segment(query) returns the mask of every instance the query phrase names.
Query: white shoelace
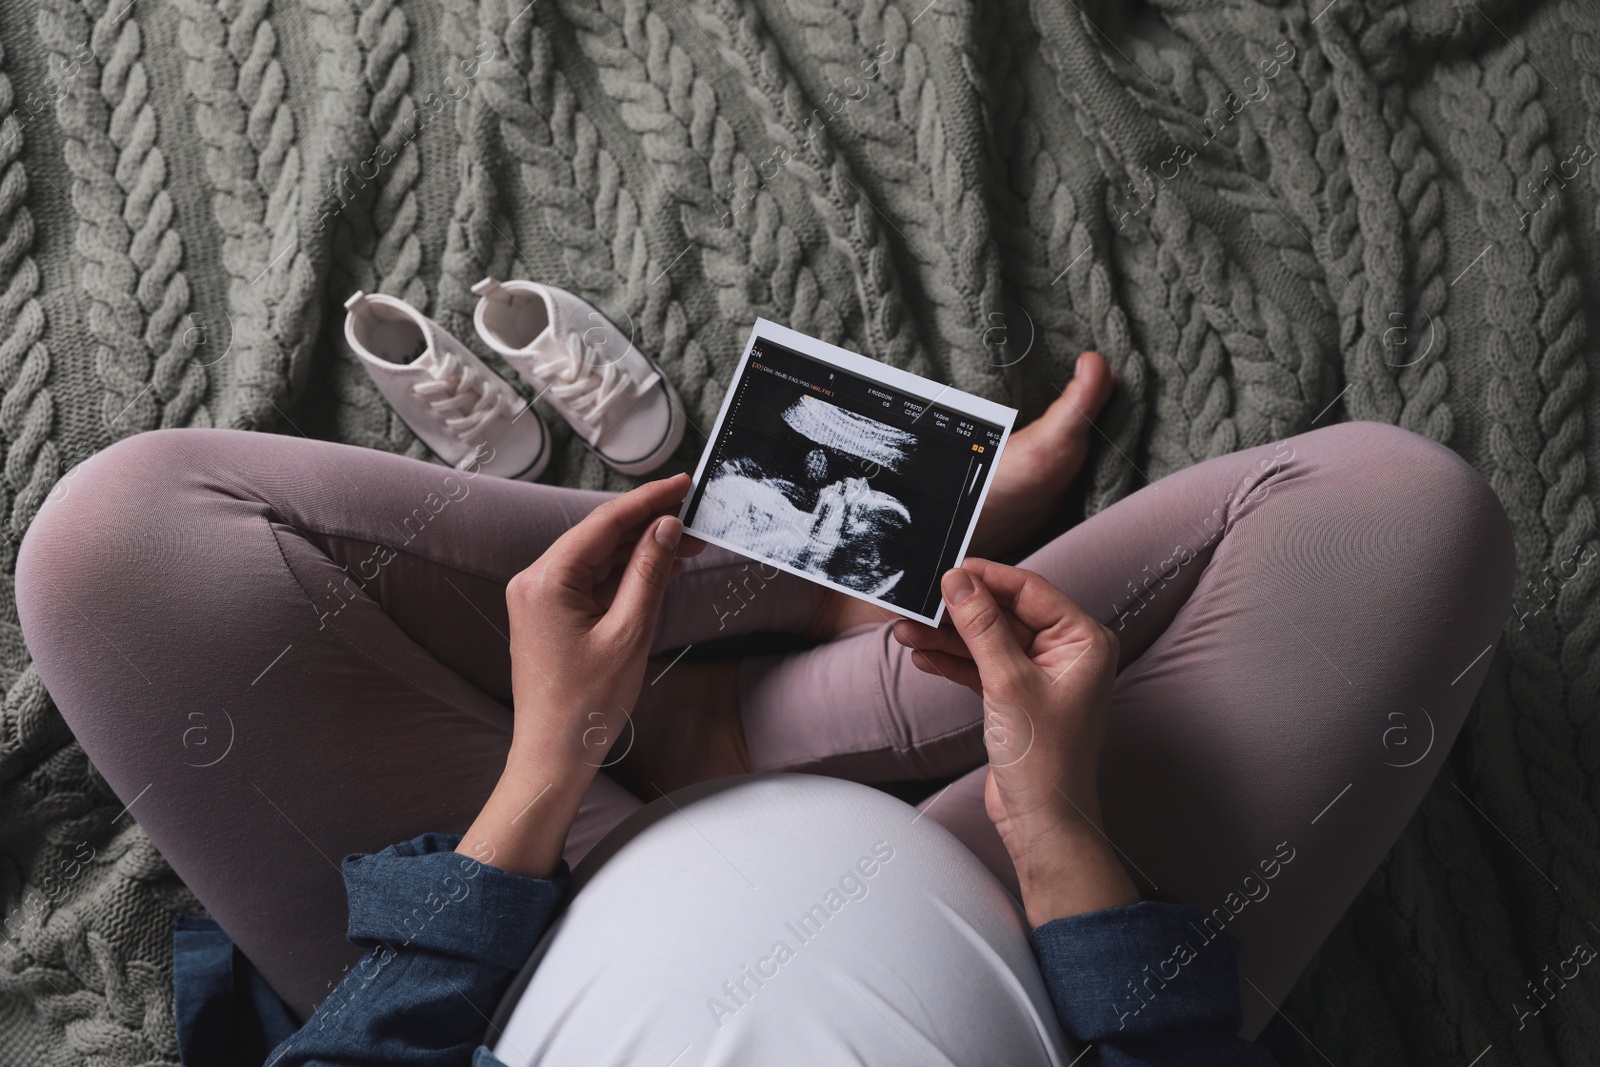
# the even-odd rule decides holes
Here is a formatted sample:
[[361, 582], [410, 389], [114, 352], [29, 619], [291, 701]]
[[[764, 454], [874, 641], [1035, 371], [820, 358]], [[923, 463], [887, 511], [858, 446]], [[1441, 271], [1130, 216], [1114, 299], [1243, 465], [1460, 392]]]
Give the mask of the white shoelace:
[[445, 428], [464, 445], [474, 448], [484, 443], [484, 430], [500, 413], [512, 414], [516, 404], [507, 398], [508, 389], [499, 387], [500, 383], [491, 380], [477, 368], [448, 353], [436, 352], [422, 363], [432, 377], [416, 383], [411, 388], [442, 418]]
[[598, 349], [588, 345], [579, 333], [568, 333], [565, 353], [535, 364], [531, 369], [533, 376], [550, 383], [546, 389], [564, 408], [596, 429], [596, 443], [606, 428], [604, 416], [614, 409], [617, 398], [631, 392], [638, 396], [655, 383], [660, 374], [652, 373], [642, 384], [634, 381], [626, 371], [619, 369], [619, 360], [599, 366], [588, 357]]

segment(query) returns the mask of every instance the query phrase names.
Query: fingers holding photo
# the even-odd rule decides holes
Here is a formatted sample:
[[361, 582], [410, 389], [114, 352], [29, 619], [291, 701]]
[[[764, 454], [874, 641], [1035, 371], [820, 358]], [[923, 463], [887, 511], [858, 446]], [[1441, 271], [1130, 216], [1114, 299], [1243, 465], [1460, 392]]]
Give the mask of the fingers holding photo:
[[650, 521], [676, 510], [687, 496], [691, 484], [688, 474], [679, 474], [669, 478], [648, 482], [597, 507], [555, 541], [541, 558], [572, 567], [600, 568], [606, 564], [619, 547], [631, 548]]
[[981, 559], [969, 559], [962, 565], [977, 576], [999, 605], [1032, 635], [1030, 640], [1018, 642], [1037, 665], [1049, 672], [1065, 657], [1071, 659], [1091, 648], [1105, 651], [1095, 659], [1114, 675], [1120, 661], [1120, 645], [1115, 634], [1058, 587], [1038, 573]]
[[961, 567], [981, 580], [999, 603], [1009, 610], [1020, 623], [1037, 633], [1062, 625], [1077, 627], [1099, 626], [1098, 622], [1058, 587], [1035, 572], [979, 558], [968, 558]]
[[[903, 645], [914, 650], [938, 651], [970, 660], [972, 655], [954, 622], [951, 609], [947, 611], [943, 622], [937, 628], [911, 619], [897, 619], [893, 628], [894, 637]], [[1024, 649], [1029, 647], [1035, 636], [1035, 631], [1019, 620], [1013, 612], [1007, 609], [1001, 613], [1013, 640]], [[964, 567], [947, 572], [945, 580], [952, 581], [951, 577]], [[969, 577], [974, 573], [966, 570]]]
[[[592, 581], [595, 600], [603, 606], [609, 606], [621, 578], [622, 572], [650, 525], [643, 524], [629, 530], [602, 563], [592, 568]], [[699, 555], [707, 547], [707, 543], [683, 531], [675, 551], [676, 565], [672, 577], [682, 573], [683, 561]]]
[[681, 571], [682, 562], [676, 555], [684, 534], [683, 524], [675, 515], [669, 514], [652, 521], [636, 540], [627, 563], [620, 573], [616, 590], [606, 616], [607, 621], [625, 633], [633, 643], [647, 643], [654, 630], [667, 585]]
[[[662, 516], [676, 511], [689, 492], [690, 480], [686, 473], [648, 482], [595, 508], [554, 542], [535, 563], [567, 586], [599, 597], [601, 590], [612, 591], [621, 566], [629, 559], [648, 526]], [[679, 558], [689, 558], [703, 550], [704, 543], [692, 538], [682, 538]]]

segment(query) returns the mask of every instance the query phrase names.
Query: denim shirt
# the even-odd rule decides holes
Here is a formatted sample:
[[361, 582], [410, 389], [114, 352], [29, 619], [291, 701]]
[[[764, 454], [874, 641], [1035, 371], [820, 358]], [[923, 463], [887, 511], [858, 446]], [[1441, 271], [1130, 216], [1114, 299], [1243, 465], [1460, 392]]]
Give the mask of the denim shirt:
[[[214, 923], [181, 915], [175, 930], [175, 992], [181, 1061], [187, 1067], [405, 1064], [424, 1067], [505, 1067], [483, 1044], [487, 1021], [562, 904], [569, 876], [565, 863], [551, 879], [526, 878], [457, 854], [460, 836], [429, 833], [371, 854], [352, 854], [341, 864], [349, 901], [348, 939], [368, 951], [298, 1030], [288, 1010]], [[1236, 941], [1225, 932], [1184, 959], [1169, 978], [1159, 964], [1173, 960], [1175, 944], [1192, 943], [1205, 916], [1187, 905], [1142, 901], [1131, 905], [1055, 920], [1031, 931], [1031, 944], [1062, 1027], [1082, 1044], [1095, 1046], [1106, 1067], [1165, 1064], [1272, 1067], [1279, 1063], [1262, 1042], [1251, 1044], [1235, 1036], [1240, 1025]], [[1302, 1062], [1296, 1048], [1283, 1062]]]

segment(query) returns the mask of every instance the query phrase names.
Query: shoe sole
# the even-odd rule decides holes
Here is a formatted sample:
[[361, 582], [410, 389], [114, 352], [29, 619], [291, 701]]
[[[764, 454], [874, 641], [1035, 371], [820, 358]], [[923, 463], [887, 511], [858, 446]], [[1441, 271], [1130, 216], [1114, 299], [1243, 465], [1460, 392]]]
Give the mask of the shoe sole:
[[516, 480], [526, 482], [535, 482], [547, 470], [551, 452], [549, 435], [547, 430], [540, 452], [531, 465], [523, 472], [512, 476], [508, 476], [508, 480]]
[[[667, 435], [658, 447], [642, 459], [624, 463], [615, 461], [583, 442], [600, 459], [619, 473], [632, 476], [644, 475], [654, 471], [669, 459], [679, 446], [684, 436], [687, 419], [677, 392], [663, 372], [657, 367], [673, 416]], [[576, 440], [584, 441], [579, 435]]]
[[[530, 465], [521, 472], [513, 475], [488, 475], [491, 477], [528, 482], [535, 482], [547, 468], [552, 454], [551, 437], [548, 427], [541, 425], [542, 437], [540, 450]], [[442, 466], [460, 473], [460, 468], [453, 466], [429, 446], [426, 441], [421, 441], [429, 452]], [[537, 412], [531, 412], [537, 417]], [[480, 469], [479, 473], [485, 473]]]

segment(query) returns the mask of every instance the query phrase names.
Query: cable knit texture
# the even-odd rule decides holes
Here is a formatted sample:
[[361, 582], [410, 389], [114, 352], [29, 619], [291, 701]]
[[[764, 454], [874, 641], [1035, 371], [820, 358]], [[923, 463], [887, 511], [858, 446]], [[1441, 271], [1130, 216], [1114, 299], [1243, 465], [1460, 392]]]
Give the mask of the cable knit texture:
[[[343, 344], [341, 300], [356, 288], [403, 296], [473, 345], [471, 284], [485, 274], [539, 278], [599, 305], [672, 375], [694, 426], [669, 471], [693, 464], [752, 319], [761, 315], [1037, 414], [1062, 389], [1078, 351], [1095, 347], [1119, 369], [1121, 389], [1100, 421], [1081, 503], [1089, 514], [1197, 460], [1348, 418], [1393, 422], [1451, 446], [1483, 472], [1512, 517], [1521, 572], [1516, 609], [1447, 772], [1290, 997], [1285, 1012], [1328, 1063], [1600, 1063], [1600, 975], [1541, 985], [1583, 944], [1600, 942], [1600, 567], [1591, 465], [1588, 319], [1600, 281], [1600, 7], [1590, 0], [1151, 0], [1142, 6], [1105, 0], [439, 0], [0, 0], [0, 603], [0, 919], [0, 1064], [174, 1064], [169, 913], [198, 906], [93, 771], [30, 666], [10, 594], [17, 542], [49, 492], [70, 490], [73, 466], [118, 438], [157, 427], [227, 425], [427, 455]], [[547, 479], [582, 487], [625, 487], [554, 419], [557, 453]]]

